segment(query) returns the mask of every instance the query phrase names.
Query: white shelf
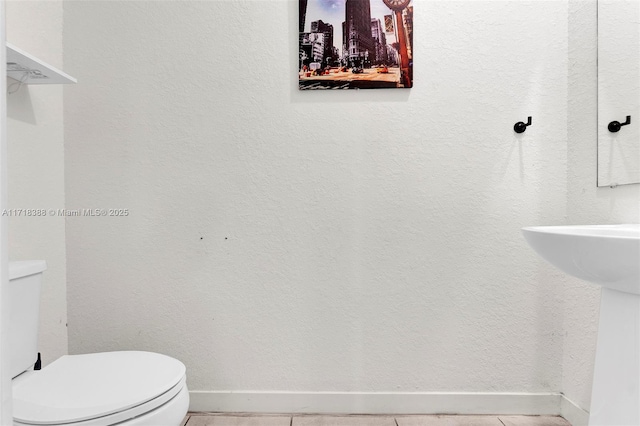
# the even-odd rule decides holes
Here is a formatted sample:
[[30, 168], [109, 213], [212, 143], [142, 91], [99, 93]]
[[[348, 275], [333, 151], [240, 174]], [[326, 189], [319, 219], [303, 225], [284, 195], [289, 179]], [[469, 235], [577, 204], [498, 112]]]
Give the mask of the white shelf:
[[9, 43], [6, 43], [7, 76], [18, 81], [23, 81], [24, 84], [71, 84], [78, 83], [76, 79], [24, 51]]

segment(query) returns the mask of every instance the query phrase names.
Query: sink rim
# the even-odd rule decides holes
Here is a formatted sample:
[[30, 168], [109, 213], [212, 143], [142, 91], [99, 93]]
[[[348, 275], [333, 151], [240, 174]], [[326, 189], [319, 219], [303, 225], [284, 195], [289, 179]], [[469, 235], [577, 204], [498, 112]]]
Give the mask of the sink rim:
[[636, 240], [640, 239], [640, 224], [612, 224], [610, 225], [554, 225], [532, 226], [523, 227], [521, 231], [562, 235], [570, 235], [574, 237], [595, 238], [627, 239]]
[[619, 225], [571, 225], [549, 226], [533, 226], [522, 228], [522, 233], [530, 247], [542, 258], [566, 274], [613, 290], [640, 295], [640, 224], [623, 224]]

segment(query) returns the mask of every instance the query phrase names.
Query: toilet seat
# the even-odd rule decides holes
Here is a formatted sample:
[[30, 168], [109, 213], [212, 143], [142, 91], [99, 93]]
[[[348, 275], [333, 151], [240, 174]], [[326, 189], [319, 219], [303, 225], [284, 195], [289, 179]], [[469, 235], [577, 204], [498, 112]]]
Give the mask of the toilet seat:
[[15, 424], [26, 425], [63, 425], [73, 423], [74, 426], [93, 426], [112, 425], [143, 415], [171, 402], [186, 388], [185, 366], [179, 361], [164, 355], [149, 352], [127, 351], [64, 356], [39, 371], [29, 372], [27, 376], [14, 379], [13, 390], [13, 415]]

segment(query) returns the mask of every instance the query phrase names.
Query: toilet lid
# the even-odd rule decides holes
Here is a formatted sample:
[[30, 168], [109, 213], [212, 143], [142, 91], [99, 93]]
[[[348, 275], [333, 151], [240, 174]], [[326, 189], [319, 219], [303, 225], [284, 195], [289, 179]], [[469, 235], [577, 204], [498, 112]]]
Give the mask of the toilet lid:
[[62, 424], [81, 421], [108, 415], [145, 403], [168, 391], [183, 379], [186, 369], [180, 361], [164, 355], [148, 352], [130, 351], [64, 356], [23, 380], [18, 381], [13, 388], [13, 416], [16, 421], [29, 424]]

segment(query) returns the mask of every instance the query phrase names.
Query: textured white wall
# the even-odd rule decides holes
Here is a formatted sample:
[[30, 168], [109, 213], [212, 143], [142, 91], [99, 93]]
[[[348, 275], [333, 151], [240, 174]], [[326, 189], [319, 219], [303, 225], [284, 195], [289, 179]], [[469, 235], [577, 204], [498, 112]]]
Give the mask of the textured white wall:
[[[562, 383], [562, 276], [538, 260], [519, 234], [522, 225], [565, 223], [567, 194], [567, 3], [526, 1], [420, 2], [415, 7], [415, 88], [411, 90], [304, 92], [297, 91], [297, 1], [249, 1], [232, 0], [200, 2], [67, 2], [64, 11], [65, 68], [83, 83], [65, 93], [67, 208], [129, 208], [129, 217], [73, 218], [67, 222], [69, 329], [70, 352], [137, 348], [165, 352], [186, 362], [191, 390], [388, 391], [559, 391]], [[513, 124], [531, 115], [534, 124], [520, 137], [513, 132]]]
[[[9, 209], [63, 209], [65, 204], [64, 185], [63, 93], [62, 86], [46, 85], [42, 86], [23, 86], [17, 92], [7, 96], [8, 120], [8, 197]], [[39, 345], [45, 365], [68, 352], [67, 337], [65, 223], [63, 217], [29, 217], [22, 216], [9, 218], [9, 260], [44, 259], [48, 264], [42, 291]], [[63, 14], [61, 1], [6, 1], [7, 41], [60, 69], [64, 69], [62, 62], [62, 24]]]
[[[569, 4], [569, 39], [568, 136], [567, 155], [568, 161], [567, 192], [568, 221], [573, 224], [640, 223], [640, 185], [621, 186], [614, 189], [596, 187], [597, 148], [597, 1], [571, 0]], [[562, 389], [566, 396], [580, 407], [588, 410], [591, 397], [591, 388], [596, 342], [600, 292], [598, 287], [567, 277], [563, 295], [564, 305], [564, 317], [563, 372]]]

